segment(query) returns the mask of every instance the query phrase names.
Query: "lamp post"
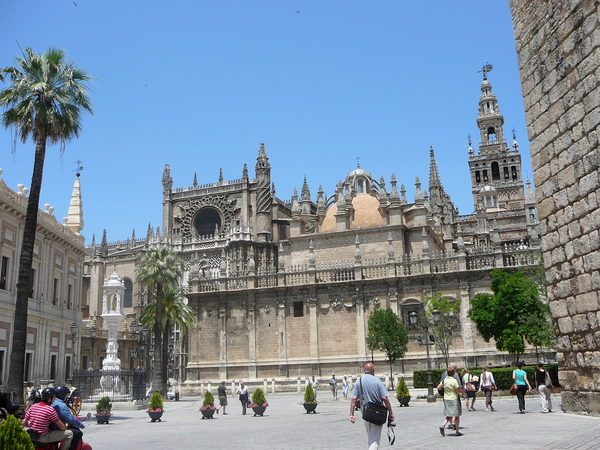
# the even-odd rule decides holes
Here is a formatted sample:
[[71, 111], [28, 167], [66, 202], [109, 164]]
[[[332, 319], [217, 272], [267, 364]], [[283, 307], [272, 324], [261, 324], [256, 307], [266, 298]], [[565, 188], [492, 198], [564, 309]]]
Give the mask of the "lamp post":
[[[72, 348], [73, 354], [73, 368], [69, 370], [71, 371], [74, 369], [79, 365], [77, 359], [77, 353], [78, 355], [77, 348], [77, 336], [78, 326], [76, 322], [73, 322], [70, 326], [70, 333], [71, 331], [73, 350]], [[70, 378], [71, 373], [67, 373], [65, 378]]]
[[96, 338], [96, 334], [97, 330], [95, 326], [92, 326], [89, 331], [90, 335], [91, 349], [91, 359], [90, 366], [93, 371], [94, 369], [94, 354], [95, 354], [94, 350]]
[[[432, 372], [430, 355], [429, 350], [429, 346], [434, 344], [432, 337], [429, 334], [429, 330], [430, 324], [425, 315], [424, 318], [424, 324], [420, 326], [418, 322], [419, 315], [414, 311], [409, 314], [409, 318], [411, 325], [419, 327], [425, 330], [427, 342], [423, 342], [422, 336], [417, 336], [418, 345], [426, 345], [427, 369], [428, 367], [427, 378], [427, 386], [428, 390], [427, 399], [427, 403], [436, 402], [436, 397], [433, 391]], [[440, 319], [440, 313], [435, 309], [432, 313], [433, 319], [436, 324]]]

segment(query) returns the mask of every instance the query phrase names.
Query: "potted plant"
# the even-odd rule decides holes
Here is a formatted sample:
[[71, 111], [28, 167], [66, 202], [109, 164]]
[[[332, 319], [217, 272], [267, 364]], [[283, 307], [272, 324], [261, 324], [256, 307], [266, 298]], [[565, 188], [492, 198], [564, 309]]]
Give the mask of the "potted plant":
[[160, 422], [164, 411], [163, 402], [162, 396], [161, 396], [160, 392], [154, 392], [151, 397], [149, 407], [147, 411], [146, 411], [151, 419], [151, 423], [156, 421]]
[[313, 388], [310, 382], [308, 382], [306, 388], [304, 395], [304, 401], [303, 405], [307, 413], [316, 413], [315, 409], [316, 409], [317, 405], [316, 396]]
[[398, 400], [401, 406], [409, 406], [409, 402], [411, 398], [408, 388], [405, 382], [404, 378], [400, 378], [397, 385], [396, 394]]
[[211, 419], [217, 409], [214, 404], [214, 398], [213, 394], [208, 390], [205, 395], [203, 404], [200, 410], [203, 416], [202, 419]]
[[252, 395], [252, 401], [250, 405], [253, 410], [255, 416], [263, 416], [265, 410], [268, 405], [263, 390], [258, 387]]
[[104, 424], [108, 423], [111, 416], [112, 402], [111, 404], [110, 399], [107, 395], [106, 397], [101, 397], [96, 406], [96, 418], [98, 424]]

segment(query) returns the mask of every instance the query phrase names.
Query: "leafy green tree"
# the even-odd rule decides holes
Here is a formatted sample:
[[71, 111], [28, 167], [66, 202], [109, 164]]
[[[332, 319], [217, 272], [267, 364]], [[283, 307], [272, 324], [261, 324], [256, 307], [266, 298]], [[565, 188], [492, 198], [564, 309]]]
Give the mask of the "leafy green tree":
[[152, 298], [154, 298], [156, 303], [156, 310], [154, 326], [154, 362], [152, 383], [154, 390], [166, 396], [166, 386], [163, 382], [163, 344], [162, 340], [163, 304], [166, 288], [176, 286], [182, 274], [181, 270], [182, 262], [172, 251], [165, 247], [156, 249], [152, 249], [141, 254], [136, 267], [136, 278], [138, 283], [148, 288]]
[[28, 433], [21, 425], [21, 421], [12, 415], [8, 415], [5, 421], [0, 423], [0, 449], [23, 450], [34, 450], [34, 446]]
[[[453, 340], [452, 329], [457, 320], [460, 309], [460, 302], [444, 297], [441, 291], [438, 291], [435, 296], [426, 296], [426, 308], [425, 312], [427, 320], [429, 324], [429, 332], [434, 338], [434, 345], [444, 358], [446, 368], [449, 364], [449, 355]], [[433, 311], [438, 311], [435, 315]]]
[[479, 332], [487, 343], [494, 338], [497, 350], [506, 351], [515, 355], [516, 361], [525, 350], [525, 343], [541, 347], [554, 345], [554, 334], [550, 322], [550, 313], [548, 305], [539, 299], [539, 288], [533, 280], [522, 272], [511, 273], [500, 270], [495, 270], [491, 272], [493, 279], [491, 287], [493, 294], [478, 294], [473, 297], [468, 315], [475, 323]]
[[[186, 298], [181, 294], [179, 289], [173, 286], [168, 286], [163, 289], [163, 297], [162, 304], [163, 308], [162, 321], [162, 338], [163, 342], [167, 343], [175, 325], [181, 330], [182, 335], [186, 335], [192, 330], [195, 320], [193, 309], [185, 303]], [[149, 303], [144, 309], [140, 317], [140, 322], [152, 330], [155, 330], [156, 318], [156, 303]], [[161, 373], [163, 383], [167, 383], [167, 364], [162, 364], [162, 375]], [[162, 361], [167, 361], [168, 357], [168, 345], [163, 345]]]
[[38, 212], [44, 165], [47, 144], [60, 144], [61, 154], [67, 141], [78, 136], [81, 129], [81, 114], [85, 111], [92, 113], [90, 100], [85, 82], [91, 80], [91, 76], [66, 60], [64, 51], [50, 48], [46, 53], [37, 54], [30, 48], [24, 48], [22, 57], [16, 57], [17, 66], [1, 68], [2, 80], [10, 80], [8, 87], [0, 92], [0, 105], [6, 109], [2, 114], [2, 125], [7, 128], [14, 127], [15, 132], [24, 144], [30, 137], [35, 143], [35, 155], [20, 254], [16, 301], [14, 314], [12, 347], [9, 368], [8, 389], [21, 392], [23, 388], [27, 327], [29, 290]]
[[377, 307], [370, 316], [368, 322], [369, 333], [366, 339], [367, 346], [371, 351], [376, 350], [384, 353], [389, 364], [391, 375], [393, 372], [393, 363], [398, 359], [403, 357], [407, 351], [408, 333], [401, 320], [390, 308], [385, 309], [381, 309]]

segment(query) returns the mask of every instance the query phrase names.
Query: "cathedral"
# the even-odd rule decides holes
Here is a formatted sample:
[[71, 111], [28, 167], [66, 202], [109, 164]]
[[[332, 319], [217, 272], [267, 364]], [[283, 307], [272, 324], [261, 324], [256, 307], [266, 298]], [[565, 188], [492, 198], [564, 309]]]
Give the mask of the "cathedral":
[[[497, 351], [493, 342], [485, 343], [467, 315], [473, 295], [490, 292], [491, 270], [503, 268], [511, 270], [535, 265], [541, 238], [532, 183], [523, 181], [520, 152], [514, 134], [510, 145], [504, 134], [504, 117], [484, 71], [477, 118], [481, 141], [475, 150], [470, 139], [467, 151], [473, 206], [472, 214], [460, 215], [445, 190], [437, 168], [434, 150], [430, 149], [429, 181], [426, 190], [417, 176], [409, 193], [393, 174], [376, 178], [359, 165], [336, 184], [334, 194], [326, 198], [322, 185], [315, 191], [305, 180], [300, 192], [294, 190], [291, 200], [280, 200], [275, 191], [276, 168], [271, 167], [264, 143], [258, 150], [253, 179], [247, 166], [240, 167], [241, 178], [198, 184], [196, 175], [192, 186], [175, 187], [168, 163], [163, 170], [162, 223], [145, 235], [110, 244], [105, 233], [99, 245], [92, 240], [84, 270], [84, 320], [102, 331], [101, 307], [103, 282], [116, 272], [125, 286], [124, 311], [127, 316], [120, 329], [120, 348], [125, 366], [136, 367], [135, 342], [130, 338], [131, 326], [148, 300], [146, 292], [135, 281], [135, 266], [138, 253], [159, 246], [168, 246], [185, 262], [180, 287], [197, 318], [193, 331], [186, 337], [175, 331], [171, 343], [170, 375], [181, 383], [183, 394], [196, 392], [201, 382], [228, 380], [294, 379], [311, 375], [358, 374], [366, 360], [385, 361], [383, 353], [372, 354], [365, 344], [369, 316], [375, 308], [390, 308], [401, 318], [409, 332], [408, 353], [393, 369], [410, 377], [414, 370], [427, 368], [425, 346], [421, 346], [422, 324], [411, 324], [409, 314], [422, 311], [426, 297], [440, 293], [461, 305], [452, 329], [451, 359], [462, 365], [509, 365], [510, 355]], [[434, 368], [444, 363], [434, 347], [430, 350]], [[534, 358], [533, 351], [524, 358]], [[91, 349], [84, 347], [82, 356]]]

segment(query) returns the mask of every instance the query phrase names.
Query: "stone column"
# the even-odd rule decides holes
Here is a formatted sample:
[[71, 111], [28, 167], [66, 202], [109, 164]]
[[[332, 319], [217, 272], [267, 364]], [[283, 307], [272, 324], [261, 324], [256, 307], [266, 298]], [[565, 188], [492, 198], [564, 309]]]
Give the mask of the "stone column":
[[219, 306], [219, 352], [220, 356], [219, 365], [219, 378], [223, 380], [228, 378], [227, 361], [227, 310], [226, 303], [223, 301]]
[[248, 354], [249, 358], [248, 367], [248, 379], [257, 379], [257, 358], [256, 335], [256, 318], [257, 310], [255, 302], [254, 295], [250, 293], [247, 305], [247, 319], [248, 341]]

